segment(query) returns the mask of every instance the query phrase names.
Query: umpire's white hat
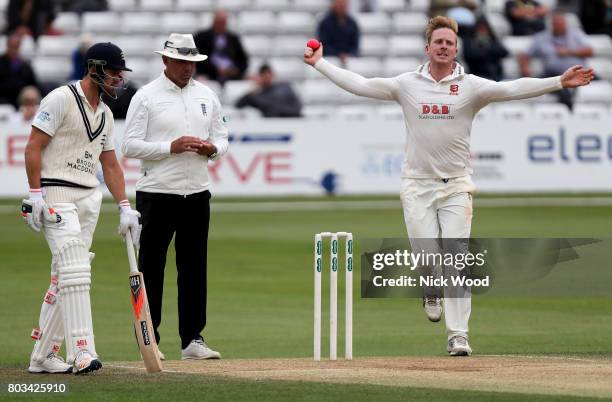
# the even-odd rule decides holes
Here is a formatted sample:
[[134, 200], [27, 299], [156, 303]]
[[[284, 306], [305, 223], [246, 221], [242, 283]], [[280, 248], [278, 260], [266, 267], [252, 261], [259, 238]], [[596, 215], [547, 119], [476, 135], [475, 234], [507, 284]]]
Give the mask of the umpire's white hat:
[[206, 60], [209, 56], [200, 54], [197, 48], [192, 34], [185, 34], [171, 33], [168, 40], [164, 44], [164, 49], [159, 51], [154, 52], [171, 58], [196, 62]]

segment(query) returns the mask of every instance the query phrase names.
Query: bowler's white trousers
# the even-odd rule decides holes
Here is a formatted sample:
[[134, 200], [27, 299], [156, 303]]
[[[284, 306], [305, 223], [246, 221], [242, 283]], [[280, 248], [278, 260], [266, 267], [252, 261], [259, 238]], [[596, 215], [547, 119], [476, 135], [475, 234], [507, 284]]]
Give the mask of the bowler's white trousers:
[[[417, 239], [427, 239], [450, 238], [461, 239], [470, 237], [472, 214], [472, 193], [475, 188], [469, 176], [445, 179], [417, 179], [403, 178], [402, 183], [401, 198], [403, 207], [405, 223], [413, 250], [421, 247]], [[448, 339], [458, 335], [467, 337], [468, 329], [468, 323], [471, 311], [471, 294], [469, 290], [461, 297], [453, 297], [453, 288], [444, 287], [444, 313]]]

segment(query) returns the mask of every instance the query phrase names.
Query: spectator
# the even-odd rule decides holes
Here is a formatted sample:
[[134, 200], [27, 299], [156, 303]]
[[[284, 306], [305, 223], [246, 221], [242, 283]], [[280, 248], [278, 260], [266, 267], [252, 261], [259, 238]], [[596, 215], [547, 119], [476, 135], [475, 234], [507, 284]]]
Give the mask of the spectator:
[[36, 40], [41, 34], [50, 35], [55, 35], [62, 34], [62, 32], [54, 29], [51, 24], [55, 18], [55, 11], [53, 2], [50, 0], [10, 0], [7, 9], [7, 34], [15, 32], [24, 35], [32, 36]]
[[24, 124], [29, 125], [38, 111], [42, 97], [38, 88], [34, 86], [25, 86], [20, 92], [18, 98], [18, 109], [11, 121], [16, 124]]
[[522, 36], [531, 35], [541, 31], [545, 30], [546, 26], [545, 22], [545, 18], [549, 11], [547, 7], [540, 5], [540, 3], [534, 0], [511, 0], [506, 2], [505, 10], [506, 17], [510, 23], [512, 28], [512, 35], [517, 36]]
[[209, 56], [208, 62], [196, 64], [196, 75], [204, 75], [209, 79], [219, 81], [222, 85], [225, 81], [232, 80], [239, 80], [243, 78], [248, 66], [248, 56], [245, 51], [238, 35], [232, 32], [227, 29], [227, 20], [228, 16], [225, 11], [220, 10], [215, 13], [212, 27], [206, 30], [200, 31], [194, 35], [195, 43], [201, 54], [205, 54]]
[[21, 34], [14, 33], [7, 38], [7, 49], [5, 54], [0, 57], [0, 103], [9, 103], [17, 108], [17, 99], [19, 94], [23, 88], [30, 85], [38, 87], [37, 79], [29, 63], [19, 55], [19, 51], [21, 44]]
[[580, 5], [580, 20], [587, 34], [612, 34], [611, 28], [612, 24], [612, 0], [581, 0]]
[[503, 80], [503, 72], [502, 59], [508, 56], [509, 52], [498, 39], [484, 16], [480, 16], [477, 20], [473, 28], [463, 38], [463, 50], [464, 58], [469, 67], [470, 73], [479, 76], [496, 81]]
[[301, 103], [299, 99], [288, 82], [275, 82], [275, 76], [273, 71], [269, 65], [263, 64], [259, 69], [259, 73], [255, 78], [255, 89], [242, 97], [236, 102], [236, 107], [241, 108], [249, 106], [258, 109], [264, 117], [301, 117]]
[[466, 8], [473, 12], [477, 11], [479, 7], [479, 0], [431, 0], [429, 13], [432, 18], [439, 15], [442, 16], [446, 16], [448, 10], [452, 8], [459, 7]]
[[345, 63], [347, 56], [359, 56], [360, 31], [357, 22], [348, 14], [348, 0], [334, 0], [329, 11], [320, 22], [318, 28], [318, 37], [325, 46], [327, 56], [338, 56]]
[[108, 4], [106, 0], [77, 0], [75, 1], [69, 1], [66, 8], [68, 11], [75, 12], [81, 14], [85, 12], [91, 12], [108, 11]]
[[84, 77], [85, 69], [85, 55], [90, 46], [93, 44], [93, 38], [88, 34], [82, 34], [79, 40], [79, 45], [73, 52], [71, 57], [73, 66], [71, 75], [69, 80], [76, 81], [81, 79]]
[[[530, 76], [529, 59], [535, 57], [539, 57], [543, 59], [544, 67], [544, 77], [549, 77], [558, 75], [563, 72], [568, 68], [575, 65], [586, 65], [586, 58], [593, 56], [593, 50], [588, 44], [586, 34], [578, 28], [568, 28], [564, 14], [558, 12], [553, 15], [552, 20], [551, 29], [540, 33], [534, 36], [532, 44], [525, 54], [520, 55], [519, 60], [521, 69], [521, 73], [525, 76]], [[558, 92], [559, 102], [566, 104], [571, 110], [572, 106], [572, 93], [565, 89]]]

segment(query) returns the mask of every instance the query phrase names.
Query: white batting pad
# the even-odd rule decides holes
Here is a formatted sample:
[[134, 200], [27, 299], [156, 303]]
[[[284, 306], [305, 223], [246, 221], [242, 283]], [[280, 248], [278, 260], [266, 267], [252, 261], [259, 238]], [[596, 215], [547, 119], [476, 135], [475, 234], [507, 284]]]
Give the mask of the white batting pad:
[[79, 350], [86, 350], [95, 357], [95, 349], [89, 291], [90, 291], [91, 275], [90, 258], [88, 250], [83, 242], [75, 239], [68, 242], [60, 249], [56, 257], [56, 262], [59, 275], [59, 287], [61, 294], [61, 307], [64, 319], [64, 328], [67, 352], [67, 362], [72, 362]]
[[45, 294], [41, 309], [39, 320], [39, 327], [34, 329], [32, 333], [32, 338], [36, 340], [33, 351], [31, 356], [31, 360], [41, 363], [45, 360], [49, 353], [58, 354], [64, 338], [64, 326], [59, 299], [58, 278], [56, 274], [52, 272], [51, 282], [49, 288]]

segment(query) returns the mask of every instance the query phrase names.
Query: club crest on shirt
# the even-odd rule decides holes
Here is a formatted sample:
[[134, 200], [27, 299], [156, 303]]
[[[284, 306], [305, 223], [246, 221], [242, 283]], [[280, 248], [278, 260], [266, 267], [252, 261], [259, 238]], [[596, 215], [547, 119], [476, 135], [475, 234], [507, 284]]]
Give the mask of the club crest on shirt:
[[203, 115], [206, 116], [207, 116], [207, 111], [206, 104], [202, 103], [201, 102], [201, 107]]
[[449, 95], [459, 95], [459, 85], [457, 84], [451, 84], [450, 86], [450, 90]]

